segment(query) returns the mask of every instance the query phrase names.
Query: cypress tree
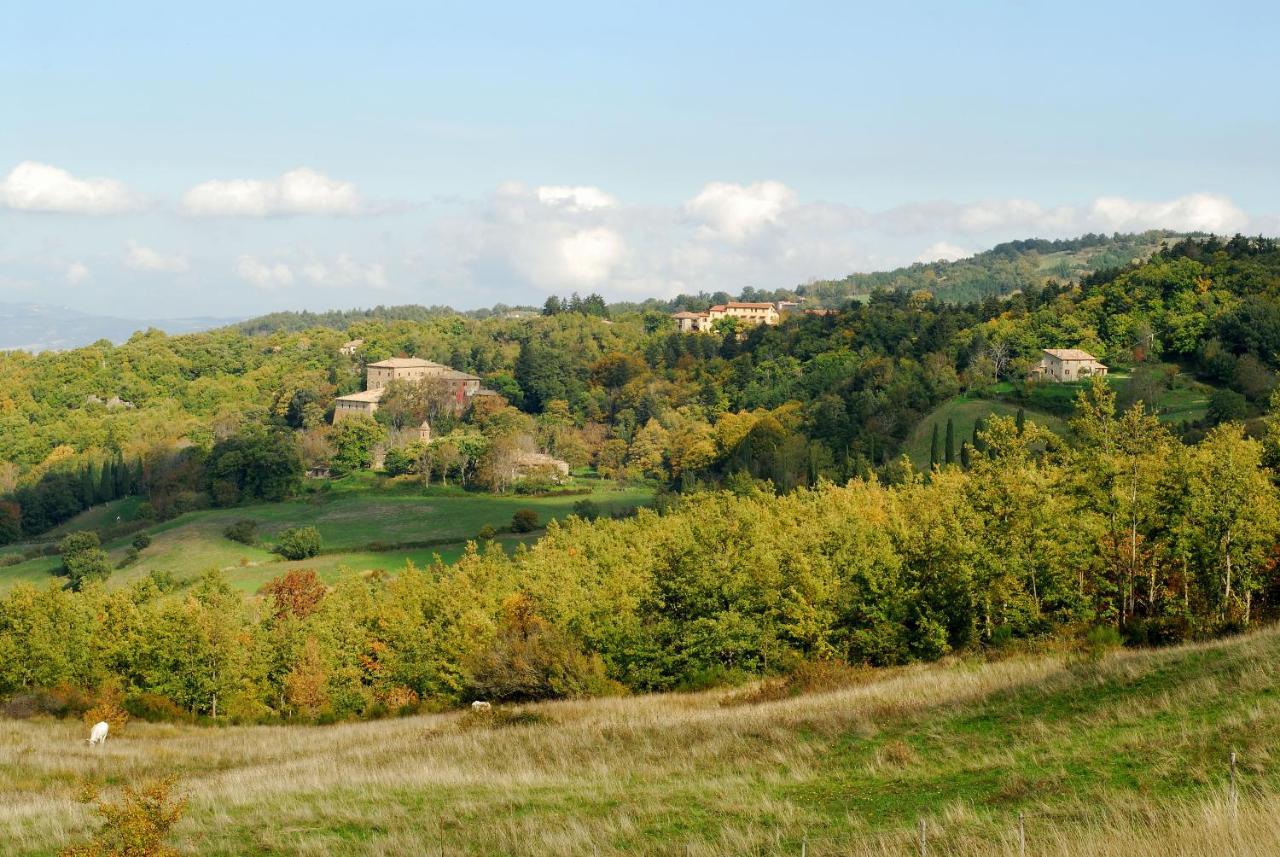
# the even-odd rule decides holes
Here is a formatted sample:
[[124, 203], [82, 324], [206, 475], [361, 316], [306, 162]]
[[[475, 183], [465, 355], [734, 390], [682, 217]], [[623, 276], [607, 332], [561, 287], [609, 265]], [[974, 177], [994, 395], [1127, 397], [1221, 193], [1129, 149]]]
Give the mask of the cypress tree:
[[968, 470], [971, 465], [971, 447], [968, 441], [963, 441], [961, 445], [960, 455], [961, 465], [963, 469]]
[[939, 466], [939, 442], [938, 425], [934, 423], [932, 429], [930, 452], [930, 468], [931, 470]]
[[114, 488], [115, 482], [112, 470], [112, 462], [108, 460], [103, 462], [100, 470], [96, 495], [96, 503], [104, 503], [114, 498]]
[[88, 507], [95, 505], [97, 492], [97, 482], [92, 461], [85, 464], [80, 475], [80, 492], [83, 506]]
[[953, 464], [955, 460], [955, 442], [953, 421], [950, 417], [947, 422], [945, 440], [945, 463], [949, 465]]
[[1023, 408], [1019, 408], [1016, 414], [1015, 422], [1018, 435], [1022, 435], [1024, 433], [1025, 423], [1025, 412]]
[[113, 461], [112, 468], [114, 479], [114, 488], [113, 499], [117, 499], [128, 495], [128, 482], [129, 474], [122, 456], [117, 455], [116, 459]]
[[985, 430], [985, 418], [979, 418], [975, 423], [974, 429], [973, 444], [975, 450], [979, 452], [985, 452], [987, 446], [984, 440], [980, 437], [980, 433]]

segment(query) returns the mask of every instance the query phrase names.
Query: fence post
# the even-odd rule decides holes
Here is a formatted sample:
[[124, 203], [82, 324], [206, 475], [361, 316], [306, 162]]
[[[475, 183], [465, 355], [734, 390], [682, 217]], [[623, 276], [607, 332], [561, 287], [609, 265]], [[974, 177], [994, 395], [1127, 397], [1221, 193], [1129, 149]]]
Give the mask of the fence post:
[[1018, 835], [1019, 857], [1025, 857], [1026, 851], [1025, 826], [1025, 819], [1024, 812], [1020, 810], [1018, 816]]
[[802, 840], [801, 857], [807, 857], [807, 838]]
[[920, 816], [919, 821], [919, 832], [918, 836], [919, 852], [919, 857], [927, 857], [927, 845], [926, 822], [924, 818]]

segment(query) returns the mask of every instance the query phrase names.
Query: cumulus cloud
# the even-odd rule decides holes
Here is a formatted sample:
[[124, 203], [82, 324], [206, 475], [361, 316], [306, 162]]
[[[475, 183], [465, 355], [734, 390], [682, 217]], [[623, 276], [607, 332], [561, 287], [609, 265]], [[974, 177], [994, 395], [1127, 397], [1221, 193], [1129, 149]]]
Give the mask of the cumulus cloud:
[[1145, 202], [1116, 197], [1104, 197], [1096, 199], [1090, 210], [1091, 219], [1113, 230], [1127, 230], [1151, 228], [1166, 228], [1182, 231], [1202, 231], [1220, 233], [1231, 233], [1247, 228], [1250, 218], [1229, 199], [1223, 196], [1209, 193], [1195, 193], [1165, 202]]
[[92, 274], [89, 268], [81, 262], [74, 262], [68, 266], [65, 272], [65, 279], [68, 284], [72, 286], [80, 285], [87, 282], [92, 278]]
[[166, 256], [148, 247], [140, 245], [135, 241], [128, 241], [124, 257], [124, 265], [134, 270], [156, 272], [183, 273], [190, 268], [187, 259], [180, 254]]
[[586, 285], [598, 284], [606, 278], [621, 260], [625, 252], [625, 242], [617, 232], [605, 227], [598, 227], [578, 231], [560, 240], [559, 251], [563, 259], [565, 274], [571, 282]]
[[308, 251], [295, 249], [262, 256], [241, 255], [236, 262], [235, 273], [241, 279], [260, 289], [268, 290], [289, 287], [296, 283], [328, 288], [351, 287], [379, 290], [389, 288], [389, 281], [385, 266], [379, 262], [361, 262], [348, 252], [340, 252], [330, 258]]
[[956, 245], [945, 241], [941, 241], [933, 244], [916, 257], [915, 261], [923, 263], [938, 261], [952, 261], [973, 255], [972, 252]]
[[747, 185], [719, 182], [709, 183], [692, 199], [685, 204], [685, 210], [694, 217], [701, 220], [708, 233], [733, 241], [741, 241], [770, 224], [776, 224], [783, 213], [797, 205], [796, 194], [783, 183], [775, 181], [763, 181]]
[[24, 161], [12, 169], [0, 182], [0, 206], [22, 211], [99, 215], [115, 214], [136, 210], [142, 206], [141, 198], [119, 181], [106, 178], [77, 178], [65, 169], [33, 161]]
[[234, 269], [237, 276], [259, 289], [268, 290], [292, 285], [295, 278], [290, 266], [281, 262], [264, 261], [253, 256], [243, 255], [238, 258]]
[[617, 203], [615, 198], [598, 188], [590, 186], [541, 186], [536, 189], [536, 197], [544, 204], [563, 207], [571, 211], [590, 211], [598, 209], [614, 207]]
[[253, 217], [304, 215], [354, 215], [366, 212], [366, 206], [356, 186], [352, 183], [333, 179], [306, 167], [299, 167], [273, 179], [261, 180], [253, 179], [213, 180], [192, 187], [182, 197], [181, 210], [188, 215], [199, 216]]
[[360, 286], [375, 289], [384, 289], [388, 287], [388, 280], [384, 264], [374, 262], [361, 264], [348, 253], [344, 252], [338, 254], [331, 263], [313, 259], [302, 266], [302, 275], [315, 285], [336, 287], [345, 286]]
[[631, 205], [596, 187], [501, 185], [490, 198], [433, 223], [428, 242], [411, 265], [418, 280], [446, 289], [487, 288], [494, 299], [535, 303], [543, 293], [590, 288], [614, 297], [665, 296], [686, 292], [788, 287], [858, 271], [884, 270], [915, 261], [953, 260], [1009, 239], [1071, 237], [1088, 232], [1160, 228], [1229, 231], [1265, 221], [1252, 221], [1226, 198], [1200, 193], [1156, 203], [1104, 198], [1078, 205], [1047, 205], [1023, 198], [917, 203], [877, 211], [840, 203], [803, 200], [794, 190], [775, 180], [750, 184], [710, 183], [677, 206]]

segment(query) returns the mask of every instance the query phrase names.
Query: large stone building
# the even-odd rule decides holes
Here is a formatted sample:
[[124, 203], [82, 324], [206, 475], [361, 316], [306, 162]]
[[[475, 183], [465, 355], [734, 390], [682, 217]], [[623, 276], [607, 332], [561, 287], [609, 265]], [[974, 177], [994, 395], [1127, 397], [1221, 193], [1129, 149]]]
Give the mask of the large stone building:
[[736, 302], [711, 306], [707, 311], [697, 313], [685, 311], [673, 314], [680, 331], [688, 333], [697, 333], [710, 332], [715, 322], [722, 318], [733, 318], [747, 325], [778, 324], [780, 317], [779, 309], [774, 303]]
[[1068, 383], [1098, 375], [1106, 375], [1109, 368], [1102, 364], [1092, 355], [1080, 349], [1044, 349], [1042, 359], [1032, 373], [1036, 376], [1045, 378], [1061, 383]]
[[473, 396], [481, 392], [479, 377], [430, 361], [417, 358], [393, 358], [369, 364], [366, 368], [366, 390], [336, 398], [333, 420], [335, 424], [346, 418], [361, 414], [373, 416], [387, 387], [392, 381], [419, 382], [429, 378], [440, 379], [457, 412], [463, 411]]

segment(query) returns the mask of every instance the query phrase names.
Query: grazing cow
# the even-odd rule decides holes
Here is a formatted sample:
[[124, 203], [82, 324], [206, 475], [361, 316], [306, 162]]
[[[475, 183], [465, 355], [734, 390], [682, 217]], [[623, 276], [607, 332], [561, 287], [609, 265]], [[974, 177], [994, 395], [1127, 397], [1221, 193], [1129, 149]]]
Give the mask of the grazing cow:
[[486, 701], [473, 701], [471, 707], [474, 712], [489, 712], [491, 709], [491, 704]]
[[105, 720], [94, 725], [91, 730], [91, 734], [88, 740], [89, 746], [97, 746], [104, 745], [109, 731], [109, 725]]

